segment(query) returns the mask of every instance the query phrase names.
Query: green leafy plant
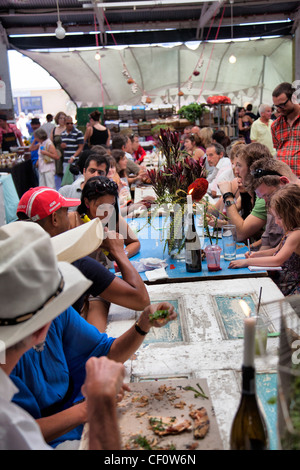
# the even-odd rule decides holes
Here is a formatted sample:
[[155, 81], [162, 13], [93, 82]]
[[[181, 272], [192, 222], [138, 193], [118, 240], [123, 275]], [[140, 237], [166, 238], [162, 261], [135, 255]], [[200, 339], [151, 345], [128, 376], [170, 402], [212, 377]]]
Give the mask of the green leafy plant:
[[197, 119], [200, 119], [203, 114], [203, 113], [208, 112], [208, 111], [204, 104], [199, 104], [195, 102], [188, 105], [183, 106], [179, 109], [178, 114], [189, 121], [195, 123]]

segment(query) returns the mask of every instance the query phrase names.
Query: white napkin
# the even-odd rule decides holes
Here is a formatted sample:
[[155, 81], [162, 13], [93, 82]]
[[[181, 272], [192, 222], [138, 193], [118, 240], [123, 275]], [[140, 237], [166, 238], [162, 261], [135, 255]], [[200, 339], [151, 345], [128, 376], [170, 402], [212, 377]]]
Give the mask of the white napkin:
[[158, 258], [144, 258], [137, 261], [131, 261], [132, 264], [138, 272], [143, 272], [149, 270], [154, 270], [158, 268], [165, 268], [167, 265], [166, 261]]
[[282, 267], [269, 267], [263, 266], [265, 267], [259, 266], [248, 266], [248, 269], [251, 271], [278, 271], [282, 270]]
[[161, 279], [164, 279], [169, 277], [165, 270], [165, 268], [160, 268], [150, 271], [145, 271], [145, 274], [148, 280], [151, 282]]

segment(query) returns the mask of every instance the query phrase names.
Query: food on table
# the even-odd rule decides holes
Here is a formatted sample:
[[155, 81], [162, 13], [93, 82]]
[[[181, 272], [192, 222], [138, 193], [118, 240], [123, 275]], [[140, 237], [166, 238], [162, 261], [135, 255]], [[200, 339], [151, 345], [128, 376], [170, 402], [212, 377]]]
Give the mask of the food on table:
[[209, 430], [210, 425], [210, 421], [209, 421], [206, 409], [202, 407], [195, 410], [190, 411], [189, 415], [194, 421], [194, 427], [193, 432], [194, 438], [198, 439], [202, 439], [205, 437]]
[[149, 416], [149, 420], [150, 426], [154, 433], [160, 436], [164, 436], [170, 434], [178, 434], [187, 431], [191, 430], [192, 425], [190, 420], [184, 419], [179, 419], [175, 417]]

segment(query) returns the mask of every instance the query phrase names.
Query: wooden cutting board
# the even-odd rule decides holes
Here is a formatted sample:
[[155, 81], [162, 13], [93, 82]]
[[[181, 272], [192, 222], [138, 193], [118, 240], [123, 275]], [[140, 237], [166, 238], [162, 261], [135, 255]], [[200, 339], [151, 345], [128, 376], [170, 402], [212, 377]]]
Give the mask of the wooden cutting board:
[[[164, 380], [149, 380], [142, 382], [129, 384], [131, 391], [126, 393], [125, 397], [118, 405], [119, 422], [123, 449], [134, 450], [173, 450], [208, 450], [223, 449], [222, 443], [207, 383], [206, 379], [176, 379]], [[150, 425], [149, 419], [150, 415], [160, 418], [176, 418], [180, 423], [187, 419], [191, 424], [190, 429], [179, 434], [162, 436], [156, 435]], [[207, 413], [209, 422], [209, 429], [204, 439], [195, 439], [193, 433], [195, 422], [189, 415], [192, 410], [196, 410], [204, 406]], [[88, 435], [88, 429], [86, 425], [82, 437], [80, 449], [87, 449]], [[195, 397], [195, 391], [183, 389], [189, 385], [199, 392], [198, 383], [208, 398], [204, 398], [199, 396]]]

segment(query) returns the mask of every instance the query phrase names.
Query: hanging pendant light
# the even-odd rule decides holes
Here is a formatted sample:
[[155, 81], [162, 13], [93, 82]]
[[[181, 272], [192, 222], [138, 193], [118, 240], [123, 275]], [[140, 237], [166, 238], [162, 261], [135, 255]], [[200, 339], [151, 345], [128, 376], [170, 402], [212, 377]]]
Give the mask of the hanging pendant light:
[[57, 1], [57, 11], [58, 15], [57, 28], [55, 30], [55, 34], [58, 40], [59, 39], [64, 39], [66, 32], [62, 25], [62, 22], [60, 21], [59, 8], [58, 0]]
[[[233, 41], [233, 6], [234, 0], [230, 0], [231, 14], [231, 38]], [[229, 58], [229, 63], [232, 64], [236, 63], [236, 56], [232, 54]]]

